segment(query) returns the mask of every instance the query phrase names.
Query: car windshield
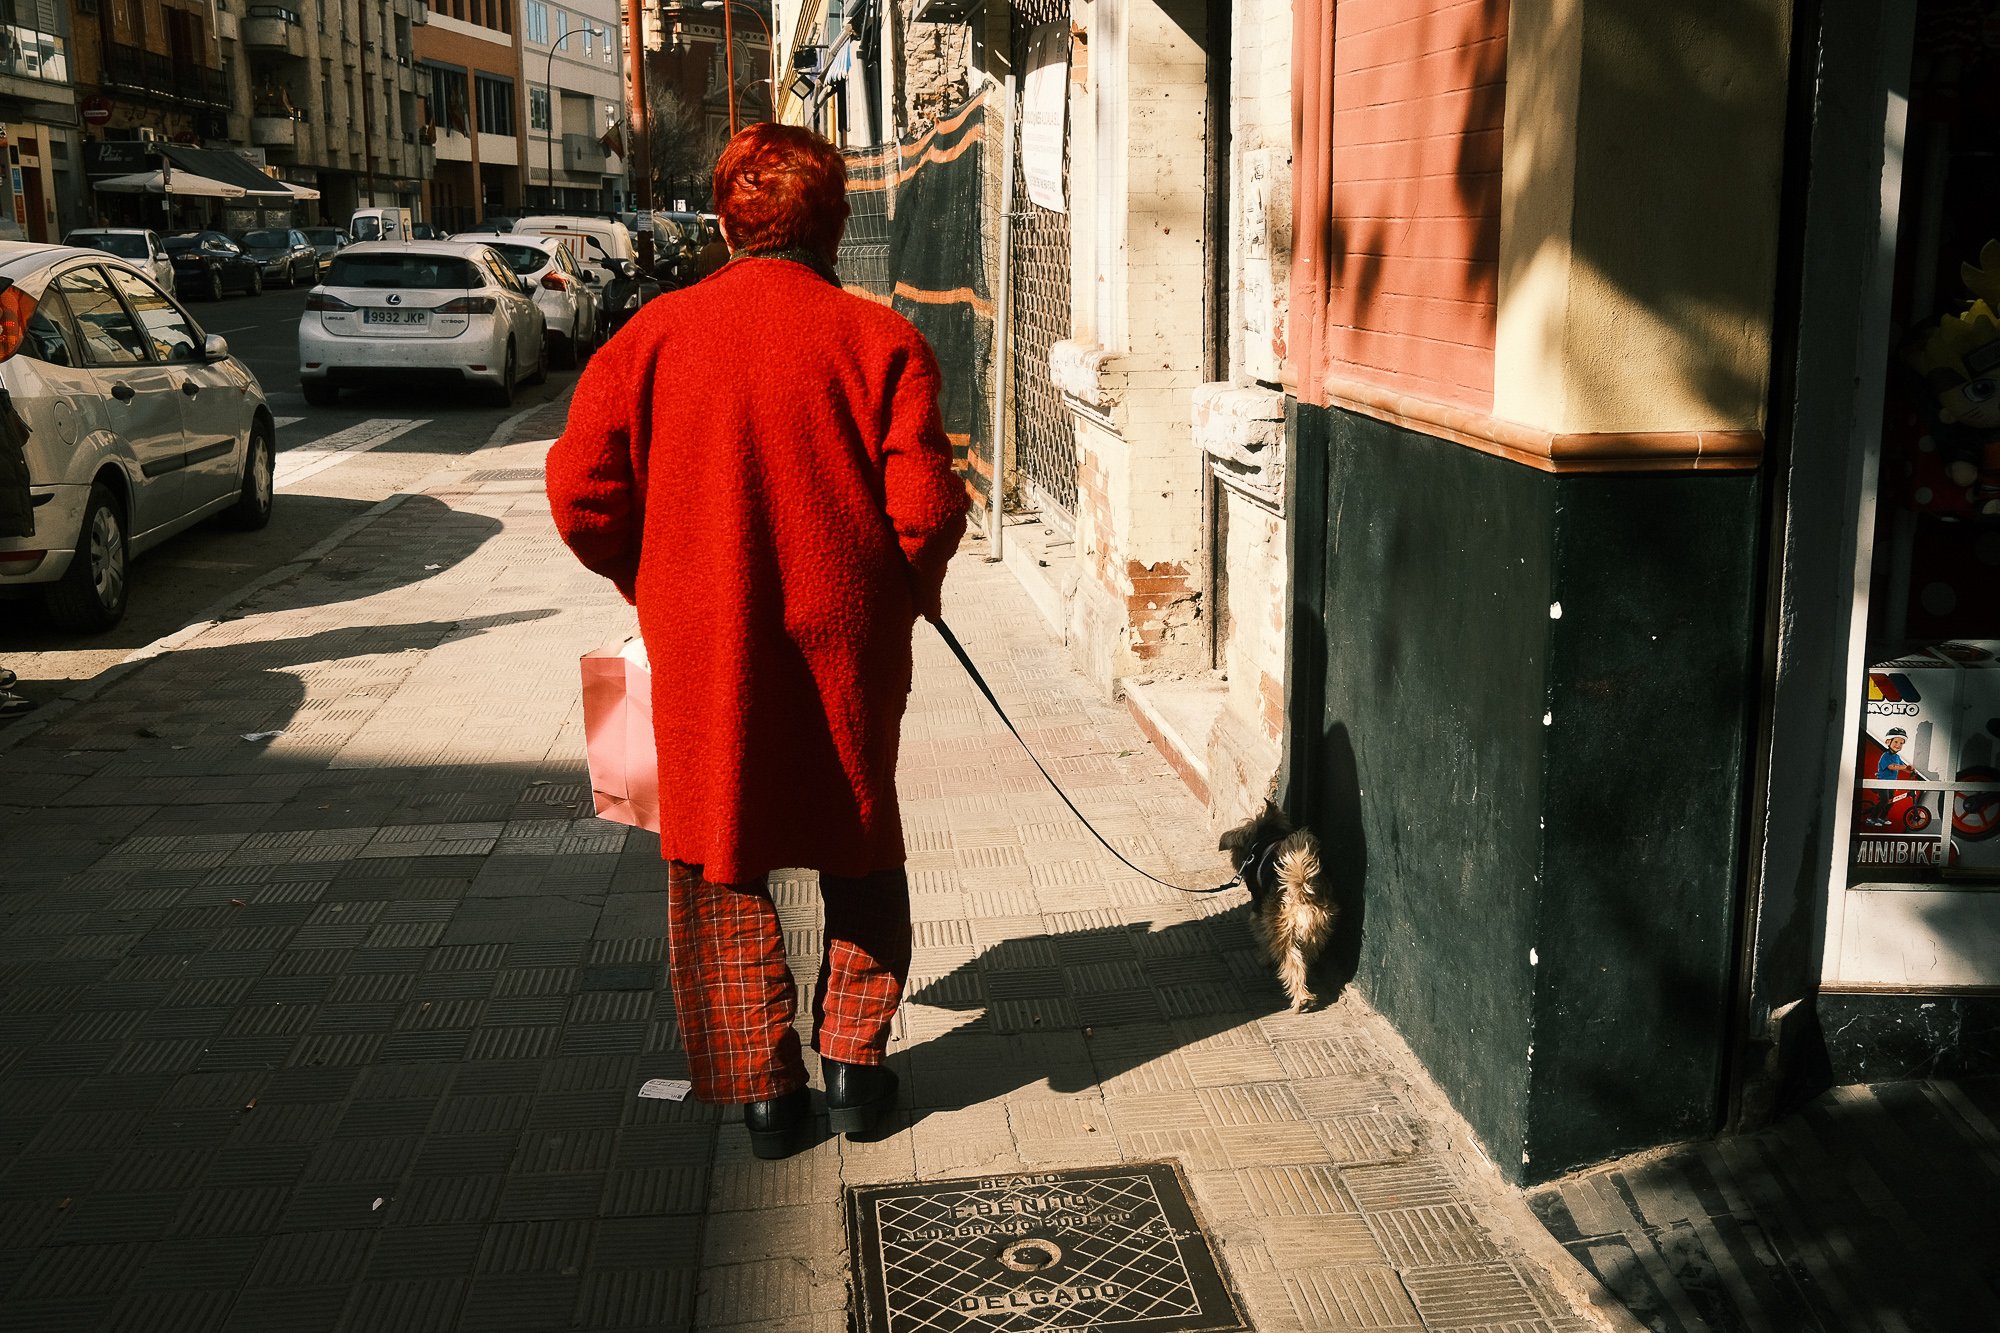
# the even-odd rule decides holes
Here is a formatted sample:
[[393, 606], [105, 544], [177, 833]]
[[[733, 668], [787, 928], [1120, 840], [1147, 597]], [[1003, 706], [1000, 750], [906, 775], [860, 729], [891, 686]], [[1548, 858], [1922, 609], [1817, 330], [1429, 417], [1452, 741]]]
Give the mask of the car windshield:
[[248, 248], [268, 249], [283, 248], [289, 245], [289, 237], [287, 232], [279, 230], [262, 230], [248, 232], [243, 235], [241, 243]]
[[487, 243], [489, 247], [499, 254], [517, 275], [529, 276], [539, 272], [553, 262], [551, 254], [535, 246], [513, 243]]
[[380, 239], [382, 230], [381, 220], [374, 217], [357, 217], [352, 220], [351, 229], [352, 234], [357, 241], [364, 241]]
[[473, 288], [482, 285], [470, 260], [440, 255], [391, 253], [363, 254], [345, 253], [335, 257], [327, 282], [327, 286], [387, 289]]
[[117, 256], [130, 259], [146, 259], [150, 254], [147, 242], [143, 236], [122, 234], [85, 234], [68, 238], [68, 244], [86, 247], [93, 247]]
[[337, 229], [327, 228], [305, 229], [303, 233], [314, 245], [333, 245], [339, 242], [339, 233]]

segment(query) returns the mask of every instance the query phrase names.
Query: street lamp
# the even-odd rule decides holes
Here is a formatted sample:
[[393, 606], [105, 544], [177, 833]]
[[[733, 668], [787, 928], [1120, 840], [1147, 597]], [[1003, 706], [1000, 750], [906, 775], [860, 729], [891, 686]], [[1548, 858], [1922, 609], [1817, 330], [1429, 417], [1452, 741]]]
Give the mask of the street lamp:
[[550, 46], [545, 67], [544, 91], [548, 124], [545, 128], [546, 138], [545, 164], [550, 194], [549, 207], [553, 209], [556, 205], [555, 196], [556, 190], [553, 172], [553, 143], [555, 114], [552, 92], [552, 70], [554, 54], [571, 38], [585, 33], [603, 38], [609, 44], [610, 33], [608, 29], [593, 28], [587, 25], [567, 32]]

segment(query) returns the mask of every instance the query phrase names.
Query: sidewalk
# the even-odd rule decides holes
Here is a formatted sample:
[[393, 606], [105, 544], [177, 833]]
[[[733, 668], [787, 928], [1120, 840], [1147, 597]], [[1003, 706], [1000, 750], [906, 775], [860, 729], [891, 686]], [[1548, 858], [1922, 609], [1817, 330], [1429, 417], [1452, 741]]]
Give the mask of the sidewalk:
[[[662, 970], [664, 918], [656, 840], [589, 817], [575, 659], [629, 625], [630, 614], [552, 535], [534, 441], [475, 454], [225, 620], [127, 672], [86, 702], [0, 736], [0, 1328], [181, 1331], [847, 1329], [851, 1296], [842, 1186], [1174, 1161], [1254, 1329], [1575, 1331], [1633, 1325], [1588, 1303], [1602, 1292], [1486, 1165], [1407, 1049], [1357, 997], [1296, 1017], [1251, 949], [1240, 892], [1209, 900], [1160, 890], [1119, 867], [1074, 823], [930, 632], [922, 628], [901, 773], [919, 947], [894, 1051], [907, 1095], [895, 1131], [872, 1143], [825, 1142], [787, 1163], [759, 1163], [718, 1109], [636, 1096], [644, 1080], [685, 1074]], [[1119, 707], [1092, 698], [1013, 580], [969, 542], [947, 584], [947, 615], [1052, 771], [1127, 856], [1192, 884], [1226, 876], [1199, 809]], [[800, 981], [810, 988], [820, 937], [808, 878], [775, 885]], [[937, 1328], [1044, 1327], [944, 1313]]]

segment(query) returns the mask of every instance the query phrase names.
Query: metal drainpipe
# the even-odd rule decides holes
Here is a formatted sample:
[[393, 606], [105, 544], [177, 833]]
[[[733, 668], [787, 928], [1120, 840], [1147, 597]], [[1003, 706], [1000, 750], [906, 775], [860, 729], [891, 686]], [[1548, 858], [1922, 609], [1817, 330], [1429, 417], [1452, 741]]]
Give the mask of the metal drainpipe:
[[364, 177], [368, 198], [368, 206], [377, 206], [374, 182], [374, 160], [372, 130], [373, 110], [373, 98], [369, 78], [368, 11], [371, 0], [362, 0], [357, 7], [360, 40], [359, 69], [361, 96], [361, 125], [364, 137]]
[[995, 303], [992, 425], [993, 429], [992, 474], [989, 493], [989, 562], [999, 562], [1004, 556], [1004, 470], [1011, 370], [1011, 342], [1010, 296], [1011, 284], [1013, 185], [1016, 126], [1015, 107], [1016, 76], [1010, 54], [1007, 72], [998, 85], [1002, 95], [1002, 174], [999, 220], [999, 280]]

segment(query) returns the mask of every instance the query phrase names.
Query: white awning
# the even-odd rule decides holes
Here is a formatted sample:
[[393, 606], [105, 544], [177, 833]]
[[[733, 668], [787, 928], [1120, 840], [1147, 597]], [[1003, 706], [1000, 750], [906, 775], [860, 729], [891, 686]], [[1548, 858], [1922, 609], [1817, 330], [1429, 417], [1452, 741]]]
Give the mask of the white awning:
[[247, 192], [244, 188], [181, 170], [172, 171], [169, 175], [158, 170], [108, 178], [94, 183], [94, 189], [123, 193], [144, 193], [231, 199], [242, 198]]
[[314, 188], [286, 181], [278, 181], [292, 196], [295, 202], [303, 202], [321, 199], [321, 193]]

